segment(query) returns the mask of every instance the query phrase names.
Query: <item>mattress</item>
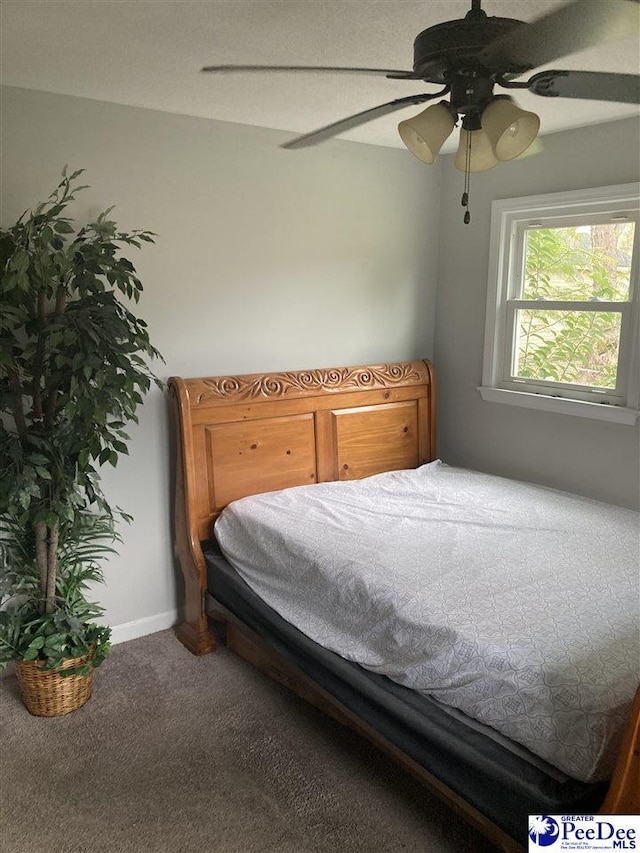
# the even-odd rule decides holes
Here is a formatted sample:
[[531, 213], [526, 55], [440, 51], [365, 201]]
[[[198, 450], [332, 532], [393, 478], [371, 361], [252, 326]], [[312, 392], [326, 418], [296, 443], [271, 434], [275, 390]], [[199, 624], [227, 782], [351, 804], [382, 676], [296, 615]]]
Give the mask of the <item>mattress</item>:
[[277, 613], [319, 645], [364, 668], [461, 711], [509, 738], [576, 779], [589, 782], [608, 778], [640, 673], [638, 594], [638, 514], [630, 511], [537, 486], [450, 467], [438, 461], [414, 470], [382, 474], [361, 481], [319, 484], [244, 498], [226, 508], [216, 523], [216, 537], [226, 558], [252, 590]]
[[299, 669], [380, 734], [440, 780], [503, 830], [526, 846], [529, 814], [574, 814], [595, 812], [602, 801], [607, 785], [577, 782], [491, 729], [432, 699], [364, 669], [315, 643], [282, 618], [252, 591], [223, 556], [216, 541], [211, 540], [202, 544], [207, 565], [209, 594], [262, 638], [262, 642]]

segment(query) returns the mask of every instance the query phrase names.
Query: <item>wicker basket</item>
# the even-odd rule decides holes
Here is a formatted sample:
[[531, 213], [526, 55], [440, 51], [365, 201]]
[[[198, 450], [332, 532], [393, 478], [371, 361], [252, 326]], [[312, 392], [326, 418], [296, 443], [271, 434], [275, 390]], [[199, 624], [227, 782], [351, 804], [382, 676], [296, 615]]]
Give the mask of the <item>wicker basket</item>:
[[34, 716], [60, 716], [76, 710], [87, 702], [91, 695], [94, 667], [85, 675], [73, 675], [64, 677], [60, 674], [61, 670], [80, 666], [92, 659], [93, 652], [83, 657], [66, 660], [61, 667], [51, 670], [44, 670], [45, 663], [41, 661], [16, 661], [15, 670], [21, 689], [24, 703], [28, 711]]

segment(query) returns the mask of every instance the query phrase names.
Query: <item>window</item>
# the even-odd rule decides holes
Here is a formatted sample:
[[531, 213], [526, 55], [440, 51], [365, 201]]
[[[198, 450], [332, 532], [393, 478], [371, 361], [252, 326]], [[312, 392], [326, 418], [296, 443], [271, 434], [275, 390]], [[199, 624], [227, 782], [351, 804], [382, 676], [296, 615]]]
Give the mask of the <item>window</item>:
[[491, 247], [482, 396], [487, 400], [634, 424], [638, 414], [639, 357], [638, 352], [638, 281], [640, 234], [640, 184], [618, 186], [493, 202], [492, 210]]

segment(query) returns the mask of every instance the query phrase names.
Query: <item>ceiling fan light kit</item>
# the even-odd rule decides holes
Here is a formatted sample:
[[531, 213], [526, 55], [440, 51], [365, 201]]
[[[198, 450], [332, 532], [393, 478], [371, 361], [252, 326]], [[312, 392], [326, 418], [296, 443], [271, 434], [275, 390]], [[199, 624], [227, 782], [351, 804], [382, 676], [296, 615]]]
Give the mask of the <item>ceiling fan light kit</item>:
[[482, 113], [481, 120], [482, 128], [488, 136], [497, 160], [506, 161], [513, 159], [523, 153], [533, 142], [537, 137], [540, 126], [540, 119], [535, 113], [523, 110], [516, 105], [510, 96], [499, 95], [494, 97]]
[[571, 0], [528, 24], [511, 18], [489, 17], [481, 8], [481, 0], [471, 0], [471, 8], [464, 18], [440, 23], [419, 33], [414, 42], [414, 70], [297, 66], [207, 66], [201, 70], [213, 73], [283, 71], [366, 74], [384, 76], [389, 79], [419, 81], [445, 87], [434, 93], [417, 93], [366, 110], [286, 142], [282, 147], [292, 149], [311, 146], [395, 111], [448, 95], [450, 100], [434, 104], [415, 117], [400, 122], [397, 128], [406, 147], [421, 161], [431, 165], [461, 117], [460, 144], [453, 164], [465, 173], [462, 205], [466, 207], [464, 223], [471, 221], [468, 206], [469, 175], [518, 157], [529, 148], [537, 136], [541, 121], [535, 113], [520, 109], [508, 95], [494, 95], [494, 87], [528, 90], [531, 94], [548, 98], [567, 98], [640, 104], [640, 78], [637, 74], [560, 70], [543, 70], [524, 82], [515, 80], [533, 69], [594, 46], [636, 37], [640, 29], [640, 3], [636, 0]]
[[403, 142], [410, 152], [423, 162], [429, 164], [433, 163], [443, 144], [453, 131], [457, 119], [447, 102], [440, 102], [430, 106], [420, 114], [399, 123], [398, 132]]
[[480, 172], [489, 170], [498, 164], [490, 139], [486, 132], [481, 128], [474, 130], [466, 130], [463, 125], [460, 132], [460, 142], [454, 160], [454, 167], [463, 172]]
[[[454, 166], [464, 172], [466, 168], [466, 150], [470, 148], [469, 172], [478, 172], [490, 169], [500, 161], [508, 161], [522, 154], [536, 138], [540, 127], [540, 118], [534, 113], [523, 110], [516, 105], [510, 96], [500, 95], [493, 97], [481, 113], [471, 113], [463, 120], [458, 150], [454, 160]], [[448, 102], [440, 102], [429, 107], [418, 115], [399, 123], [398, 132], [407, 149], [424, 163], [433, 164], [444, 143], [453, 131], [456, 124], [457, 112]]]

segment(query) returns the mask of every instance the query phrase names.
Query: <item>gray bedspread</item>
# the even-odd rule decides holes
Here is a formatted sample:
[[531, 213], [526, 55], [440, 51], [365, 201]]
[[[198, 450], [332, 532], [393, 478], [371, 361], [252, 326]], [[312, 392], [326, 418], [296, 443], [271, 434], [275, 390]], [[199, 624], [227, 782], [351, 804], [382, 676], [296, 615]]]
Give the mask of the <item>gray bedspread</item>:
[[368, 669], [435, 698], [492, 727], [577, 779], [590, 782], [608, 777], [634, 691], [640, 679], [639, 601], [639, 526], [637, 513], [542, 487], [454, 468], [435, 461], [416, 470], [387, 473], [356, 482], [318, 484], [245, 498], [228, 506], [216, 523], [216, 536], [227, 559], [266, 603], [313, 640]]

